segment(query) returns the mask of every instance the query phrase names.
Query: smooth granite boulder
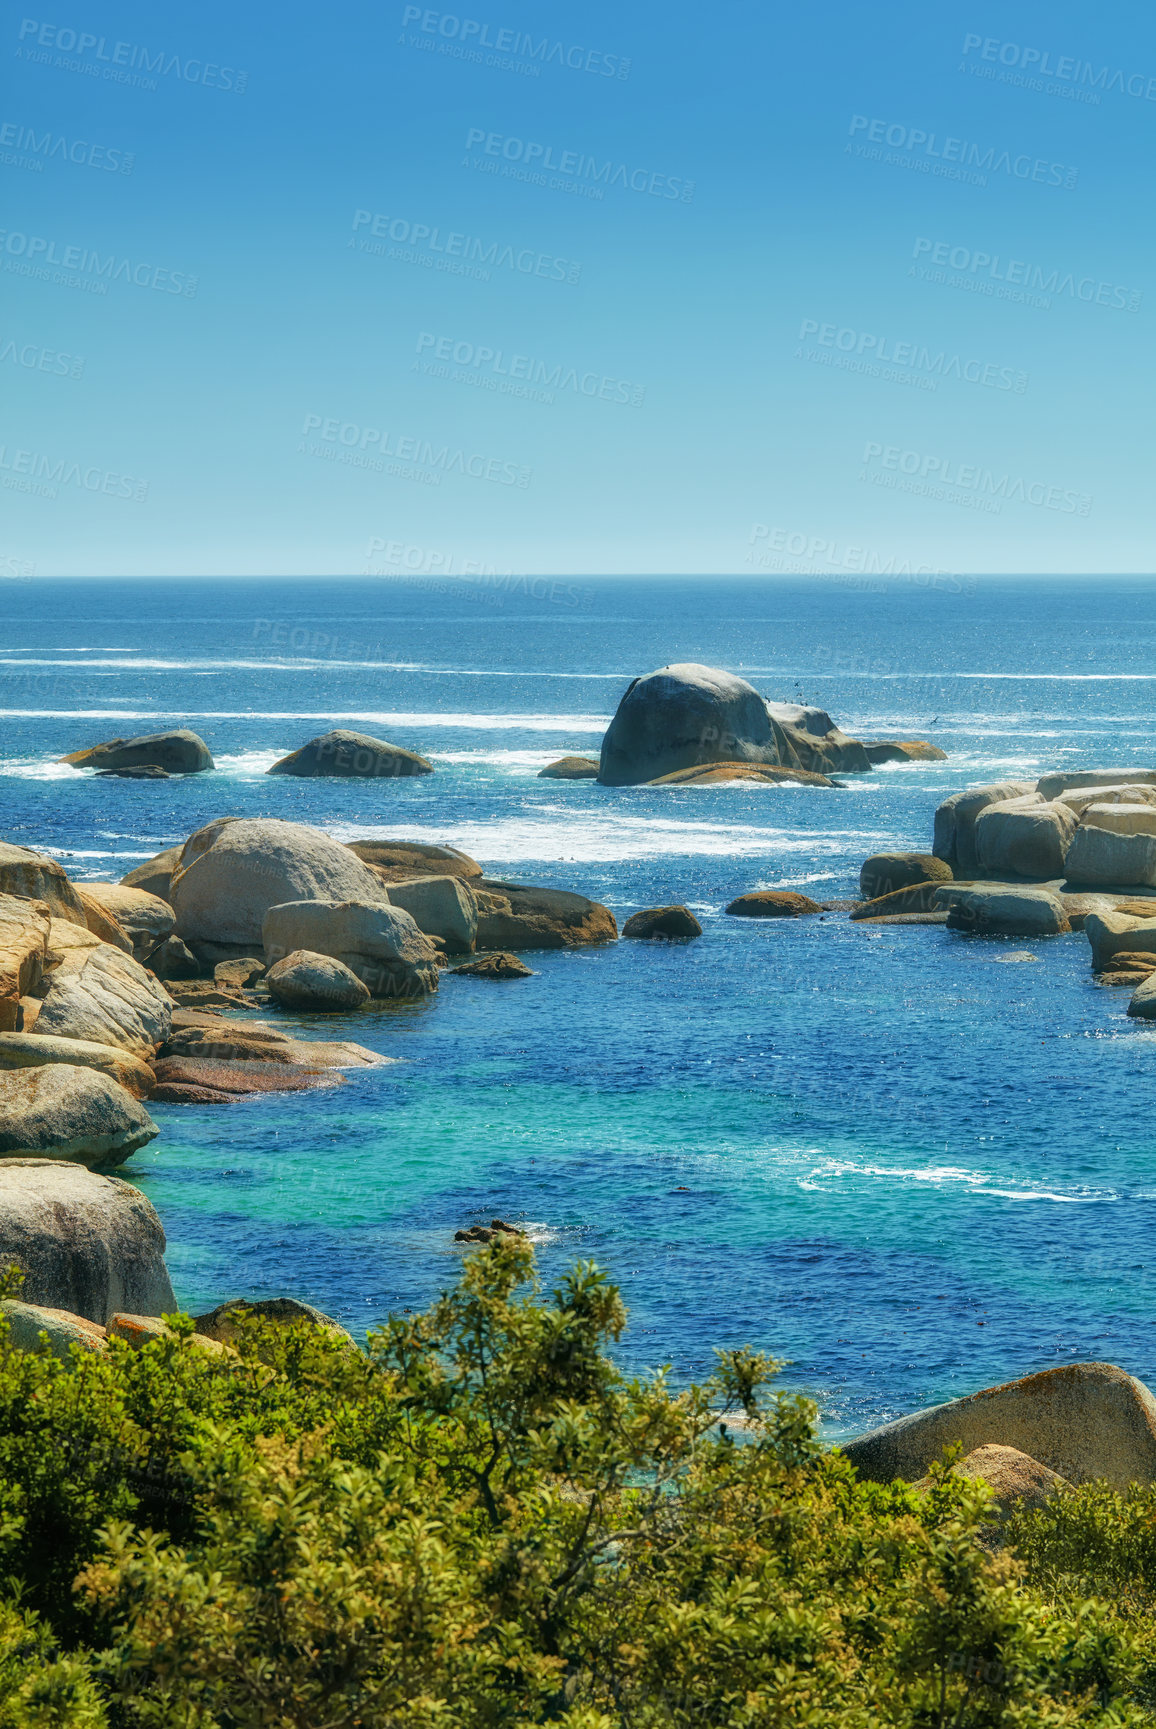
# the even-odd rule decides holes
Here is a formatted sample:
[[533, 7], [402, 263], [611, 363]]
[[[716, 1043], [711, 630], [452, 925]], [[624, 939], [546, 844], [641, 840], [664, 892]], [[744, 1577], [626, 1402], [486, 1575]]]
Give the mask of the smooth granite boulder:
[[765, 706], [777, 733], [782, 763], [825, 774], [837, 771], [864, 772], [871, 770], [872, 763], [863, 744], [842, 732], [826, 711], [815, 706], [768, 701]]
[[1129, 836], [1156, 836], [1156, 805], [1148, 802], [1118, 799], [1093, 802], [1085, 807], [1079, 817], [1081, 826], [1101, 828], [1117, 834]]
[[36, 1033], [117, 1047], [140, 1057], [148, 1057], [167, 1036], [171, 1022], [172, 999], [158, 980], [130, 956], [100, 941], [95, 935], [56, 918], [50, 924], [47, 957], [47, 987], [36, 1025]]
[[672, 905], [641, 910], [630, 916], [621, 929], [621, 938], [635, 940], [689, 941], [702, 936], [702, 927], [696, 917], [684, 905]]
[[[965, 1480], [985, 1482], [994, 1492], [996, 1517], [1004, 1518], [1017, 1508], [1032, 1510], [1042, 1507], [1054, 1493], [1071, 1487], [1066, 1478], [1014, 1447], [989, 1443], [972, 1450], [951, 1467], [952, 1474]], [[932, 1480], [928, 1476], [915, 1485], [919, 1488], [930, 1489]]]
[[117, 1166], [157, 1136], [160, 1130], [142, 1104], [115, 1079], [92, 1069], [61, 1063], [0, 1071], [0, 1160], [14, 1157], [59, 1159], [95, 1168]]
[[43, 1034], [37, 1031], [0, 1032], [0, 1073], [52, 1064], [62, 1064], [90, 1069], [109, 1076], [138, 1099], [150, 1097], [155, 1083], [155, 1075], [149, 1063], [127, 1051], [107, 1044]]
[[[1065, 874], [1069, 884], [1108, 885], [1115, 887], [1156, 886], [1156, 833], [1123, 830], [1095, 821], [1089, 821], [1090, 812], [1086, 812], [1066, 854]], [[1096, 811], [1112, 810], [1126, 812], [1134, 807], [1120, 805], [1113, 807], [1091, 807]], [[1146, 813], [1156, 818], [1156, 809]]]
[[1091, 946], [1091, 964], [1094, 972], [1108, 971], [1115, 955], [1125, 953], [1156, 953], [1156, 920], [1116, 912], [1091, 913], [1084, 920], [1084, 932]]
[[475, 946], [483, 950], [562, 949], [617, 940], [618, 932], [614, 916], [605, 906], [568, 891], [483, 879], [475, 886], [479, 892], [479, 915]]
[[943, 882], [927, 881], [893, 891], [863, 902], [851, 909], [849, 917], [853, 921], [875, 920], [881, 918], [912, 914], [929, 914], [936, 910], [934, 898], [940, 887], [944, 886]]
[[349, 729], [335, 729], [317, 737], [272, 765], [266, 772], [271, 775], [290, 775], [302, 777], [379, 778], [408, 777], [433, 773], [433, 765], [425, 758], [389, 743]]
[[948, 912], [947, 928], [966, 934], [1035, 937], [1067, 934], [1071, 927], [1059, 898], [1044, 889], [1009, 886], [994, 888], [975, 888], [954, 885], [937, 888], [932, 899], [932, 910]]
[[1062, 805], [1043, 803], [1035, 793], [990, 805], [979, 813], [974, 828], [975, 853], [980, 870], [991, 875], [1013, 875], [1051, 881], [1064, 875], [1064, 860], [1077, 827], [1075, 815]]
[[340, 1012], [358, 1008], [371, 1000], [370, 990], [347, 966], [335, 958], [304, 950], [297, 950], [275, 963], [266, 974], [269, 995], [280, 1007], [307, 1012]]
[[111, 915], [130, 940], [134, 958], [142, 964], [148, 963], [155, 952], [174, 933], [175, 915], [167, 900], [147, 891], [117, 883], [91, 882], [79, 886], [84, 901], [94, 900]]
[[423, 875], [406, 880], [390, 882], [385, 888], [390, 904], [407, 911], [424, 934], [442, 939], [449, 954], [470, 953], [474, 948], [478, 925], [478, 902], [469, 884], [456, 876]]
[[55, 860], [24, 848], [0, 842], [0, 895], [40, 901], [46, 904], [52, 918], [66, 920], [87, 929], [86, 913], [78, 895], [60, 863]]
[[1156, 968], [1144, 980], [1137, 985], [1130, 1000], [1127, 1012], [1129, 1017], [1146, 1020], [1156, 1020]]
[[1062, 793], [1073, 790], [1130, 785], [1137, 786], [1156, 786], [1156, 770], [1127, 768], [1053, 772], [1040, 777], [1035, 784], [1035, 788], [1045, 800], [1054, 800]]
[[0, 1032], [16, 1031], [21, 1022], [20, 1000], [33, 993], [40, 985], [46, 963], [50, 916], [46, 903], [7, 894], [0, 894]]
[[670, 665], [632, 682], [623, 696], [602, 742], [598, 779], [605, 785], [620, 786], [641, 784], [682, 769], [724, 761], [749, 761], [782, 764], [779, 737], [764, 700], [748, 682], [727, 672], [691, 663]]
[[1141, 804], [1156, 806], [1156, 786], [1126, 784], [1120, 786], [1098, 787], [1070, 790], [1059, 793], [1054, 802], [1067, 806], [1080, 819], [1091, 806], [1118, 804], [1136, 805]]
[[919, 884], [950, 882], [953, 876], [951, 867], [932, 854], [908, 852], [884, 852], [871, 855], [861, 867], [859, 881], [861, 893], [865, 899], [872, 900]]
[[[239, 947], [242, 954], [261, 944], [263, 920], [270, 907], [310, 900], [387, 904], [381, 881], [351, 850], [316, 828], [277, 819], [244, 818], [219, 821], [189, 837], [171, 881], [169, 897], [177, 918], [177, 935], [190, 946], [199, 941]], [[282, 953], [298, 947], [318, 948], [318, 944], [294, 941]]]
[[1121, 1492], [1132, 1482], [1146, 1484], [1156, 1480], [1156, 1403], [1146, 1386], [1114, 1365], [1088, 1362], [1048, 1370], [905, 1416], [841, 1447], [862, 1478], [883, 1482], [899, 1479], [914, 1482], [924, 1477], [945, 1446], [961, 1443], [965, 1454], [989, 1444], [1015, 1448], [1072, 1483], [1099, 1478]]
[[597, 779], [600, 765], [597, 759], [575, 756], [568, 756], [556, 760], [539, 771], [538, 778], [546, 778], [564, 780], [584, 780]]
[[7, 1322], [7, 1342], [16, 1349], [27, 1352], [34, 1352], [45, 1349], [52, 1356], [65, 1363], [72, 1361], [74, 1346], [86, 1354], [107, 1349], [107, 1332], [104, 1326], [63, 1310], [12, 1299], [0, 1300], [0, 1314]]
[[263, 931], [264, 954], [271, 964], [299, 949], [331, 956], [349, 968], [368, 988], [375, 999], [416, 999], [436, 991], [438, 970], [433, 947], [405, 909], [391, 906], [376, 898], [369, 900], [315, 898], [274, 905], [265, 913]]
[[88, 767], [100, 770], [128, 768], [149, 765], [164, 768], [170, 775], [202, 772], [214, 768], [213, 758], [205, 742], [190, 729], [175, 729], [129, 739], [117, 738], [70, 754], [58, 760], [76, 767]]
[[796, 891], [778, 890], [750, 891], [734, 899], [725, 907], [725, 912], [732, 916], [761, 919], [774, 918], [792, 918], [817, 914], [823, 909], [808, 897]]
[[482, 865], [463, 852], [448, 846], [410, 841], [355, 840], [348, 843], [349, 850], [379, 875], [383, 881], [406, 881], [420, 875], [453, 876], [466, 880], [480, 879], [484, 875]]
[[133, 954], [133, 943], [119, 921], [85, 885], [74, 885], [85, 914], [87, 930], [101, 941], [128, 954]]
[[176, 1011], [172, 1034], [160, 1054], [161, 1058], [182, 1057], [204, 1061], [260, 1061], [311, 1068], [356, 1068], [388, 1065], [398, 1060], [380, 1054], [354, 1042], [297, 1038], [266, 1022], [249, 1021], [241, 1023], [204, 1011]]
[[975, 849], [974, 830], [979, 815], [991, 805], [1006, 802], [1035, 792], [1035, 783], [1022, 781], [999, 783], [969, 789], [953, 795], [939, 805], [935, 813], [932, 854], [951, 866], [957, 879], [974, 874], [979, 867]]
[[116, 1310], [152, 1315], [176, 1312], [177, 1305], [164, 1261], [165, 1235], [156, 1211], [140, 1191], [125, 1182], [66, 1163], [36, 1158], [0, 1160], [0, 1266], [18, 1262], [26, 1274], [21, 1300], [67, 1311], [104, 1326]]
[[122, 886], [140, 889], [168, 901], [171, 878], [179, 863], [182, 847], [178, 845], [165, 849], [150, 859], [143, 862], [120, 879]]

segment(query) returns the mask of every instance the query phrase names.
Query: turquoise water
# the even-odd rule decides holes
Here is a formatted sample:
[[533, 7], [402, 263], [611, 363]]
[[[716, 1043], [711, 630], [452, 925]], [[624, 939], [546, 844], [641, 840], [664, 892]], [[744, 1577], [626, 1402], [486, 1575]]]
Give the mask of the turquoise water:
[[[559, 593], [357, 582], [5, 582], [0, 598], [0, 835], [59, 855], [78, 878], [115, 876], [219, 814], [268, 814], [314, 823], [339, 835], [414, 837], [464, 846], [496, 876], [574, 888], [609, 903], [620, 920], [640, 906], [684, 900], [704, 923], [704, 939], [685, 948], [633, 944], [529, 957], [535, 977], [506, 985], [450, 978], [426, 1007], [281, 1024], [316, 1036], [349, 1037], [402, 1060], [328, 1092], [259, 1098], [226, 1108], [155, 1107], [162, 1135], [126, 1168], [163, 1216], [177, 1295], [194, 1310], [233, 1295], [293, 1292], [363, 1331], [390, 1310], [420, 1307], [456, 1275], [455, 1229], [498, 1213], [530, 1221], [547, 1281], [577, 1256], [597, 1258], [622, 1285], [631, 1313], [623, 1361], [707, 1373], [713, 1346], [748, 1341], [789, 1360], [786, 1378], [818, 1399], [833, 1435], [1057, 1361], [1102, 1357], [1155, 1380], [1156, 1033], [1125, 1020], [1127, 994], [1093, 987], [1082, 935], [1029, 944], [966, 940], [937, 927], [863, 929], [841, 915], [765, 924], [725, 919], [725, 902], [752, 887], [798, 886], [821, 900], [854, 894], [861, 860], [876, 849], [928, 847], [935, 804], [962, 785], [1057, 767], [1156, 764], [1156, 585], [1140, 580], [982, 581], [964, 595], [881, 581], [875, 591], [816, 580], [578, 581]], [[555, 755], [591, 751], [629, 678], [678, 658], [731, 667], [776, 699], [818, 701], [858, 736], [933, 737], [949, 761], [884, 768], [837, 791], [753, 786], [618, 790], [535, 778]], [[416, 782], [342, 783], [266, 779], [267, 764], [326, 726], [344, 722], [431, 756], [438, 773]], [[161, 783], [104, 781], [53, 765], [67, 749], [183, 721], [209, 740], [219, 772]]]

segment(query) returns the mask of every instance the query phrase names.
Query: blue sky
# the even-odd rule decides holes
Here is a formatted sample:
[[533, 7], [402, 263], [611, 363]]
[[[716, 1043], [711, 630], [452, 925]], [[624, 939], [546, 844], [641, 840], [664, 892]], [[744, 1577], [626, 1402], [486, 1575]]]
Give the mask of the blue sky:
[[899, 570], [957, 573], [1151, 570], [1153, 236], [1149, 179], [1156, 125], [1156, 15], [1134, 5], [936, 3], [670, 6], [471, 0], [457, 12], [391, 3], [249, 10], [209, 2], [176, 19], [144, 5], [42, 0], [4, 25], [0, 482], [5, 492], [0, 574], [347, 574], [365, 571], [598, 573]]

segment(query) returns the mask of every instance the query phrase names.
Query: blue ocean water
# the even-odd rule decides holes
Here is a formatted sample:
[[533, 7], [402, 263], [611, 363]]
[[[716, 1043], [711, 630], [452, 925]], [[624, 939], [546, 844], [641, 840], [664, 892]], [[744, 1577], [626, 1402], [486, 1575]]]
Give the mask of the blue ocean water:
[[[114, 877], [218, 815], [269, 814], [319, 825], [340, 837], [408, 837], [463, 846], [495, 876], [577, 889], [609, 904], [620, 920], [640, 906], [682, 900], [704, 923], [704, 939], [688, 947], [636, 944], [529, 957], [536, 976], [516, 985], [448, 978], [425, 1007], [283, 1023], [313, 1036], [349, 1037], [403, 1060], [327, 1093], [263, 1097], [225, 1108], [155, 1107], [163, 1133], [125, 1169], [161, 1212], [177, 1296], [194, 1311], [229, 1296], [293, 1292], [363, 1331], [391, 1310], [424, 1306], [456, 1273], [455, 1228], [499, 1214], [531, 1221], [546, 1282], [576, 1258], [596, 1258], [622, 1286], [632, 1317], [620, 1353], [631, 1367], [670, 1362], [679, 1377], [709, 1372], [713, 1347], [747, 1341], [786, 1359], [785, 1381], [817, 1399], [832, 1436], [1035, 1368], [1099, 1357], [1156, 1381], [1156, 1033], [1125, 1019], [1127, 995], [1093, 986], [1082, 935], [1031, 944], [963, 939], [938, 927], [857, 927], [843, 915], [762, 924], [724, 918], [726, 901], [748, 888], [796, 886], [823, 900], [855, 894], [861, 859], [883, 848], [927, 848], [935, 804], [961, 786], [1056, 767], [1156, 765], [1156, 584], [1146, 579], [984, 580], [969, 588], [853, 578], [441, 582], [395, 581], [41, 581], [0, 583], [0, 837], [58, 855], [76, 878]], [[629, 679], [677, 659], [730, 667], [775, 699], [818, 701], [853, 735], [933, 738], [949, 761], [883, 768], [836, 791], [749, 785], [618, 790], [535, 778], [554, 756], [591, 752]], [[369, 783], [265, 778], [274, 758], [333, 724], [349, 724], [432, 757], [434, 777]], [[156, 783], [93, 779], [54, 760], [85, 744], [183, 722], [208, 739], [218, 771]]]

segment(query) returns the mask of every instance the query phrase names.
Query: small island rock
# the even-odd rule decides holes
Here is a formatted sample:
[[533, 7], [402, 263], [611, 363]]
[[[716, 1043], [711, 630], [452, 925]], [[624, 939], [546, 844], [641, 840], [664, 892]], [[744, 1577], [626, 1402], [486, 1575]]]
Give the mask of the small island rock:
[[639, 911], [630, 916], [622, 927], [621, 935], [624, 939], [641, 940], [654, 939], [672, 941], [688, 941], [702, 936], [702, 926], [694, 915], [684, 905], [668, 905]]
[[214, 762], [207, 745], [196, 733], [188, 729], [174, 730], [127, 739], [117, 738], [69, 754], [58, 760], [75, 767], [87, 767], [100, 770], [118, 770], [142, 767], [158, 767], [173, 775], [203, 772], [214, 768]]
[[272, 765], [266, 772], [271, 775], [291, 775], [303, 777], [378, 778], [408, 777], [433, 773], [433, 765], [425, 758], [389, 743], [349, 729], [335, 729], [317, 737]]

